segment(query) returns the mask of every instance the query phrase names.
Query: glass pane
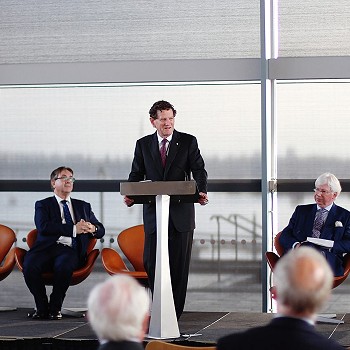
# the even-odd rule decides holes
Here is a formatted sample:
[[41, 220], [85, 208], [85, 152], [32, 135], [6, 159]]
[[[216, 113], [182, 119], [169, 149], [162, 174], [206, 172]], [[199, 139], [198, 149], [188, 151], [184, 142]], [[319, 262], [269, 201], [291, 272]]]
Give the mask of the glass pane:
[[329, 171], [333, 173], [339, 178], [349, 178], [349, 154], [348, 150], [350, 127], [349, 119], [350, 111], [349, 99], [350, 84], [347, 80], [342, 82], [284, 83], [278, 83], [278, 100], [277, 104], [278, 114], [278, 178], [307, 178], [315, 179], [322, 173]]
[[[186, 309], [196, 311], [238, 311], [243, 310], [260, 312], [261, 308], [261, 280], [260, 276], [261, 262], [261, 208], [260, 193], [210, 193], [210, 204], [203, 207], [196, 205], [196, 226], [192, 255]], [[128, 209], [123, 203], [122, 197], [117, 193], [77, 193], [71, 195], [75, 198], [83, 199], [91, 203], [94, 213], [104, 224], [106, 228], [106, 235], [103, 241], [97, 243], [97, 248], [110, 247], [119, 250], [116, 240], [117, 234], [124, 228], [142, 223], [142, 205], [136, 205]], [[0, 222], [9, 226], [16, 231], [18, 240], [17, 245], [27, 249], [26, 243], [22, 240], [33, 227], [34, 201], [50, 196], [50, 193], [36, 193], [2, 192], [0, 203], [4, 209], [0, 214]], [[30, 307], [33, 303], [32, 297], [25, 285], [22, 275], [15, 269], [13, 273], [3, 281], [0, 291], [0, 298], [8, 303], [13, 302], [18, 307]], [[77, 287], [70, 287], [65, 302], [65, 306], [84, 307], [88, 293], [92, 285], [104, 279], [108, 276], [102, 266], [100, 257], [96, 262], [96, 267], [90, 277]]]
[[[211, 195], [211, 203], [204, 207], [196, 206], [197, 227], [195, 233], [187, 297], [185, 311], [211, 311], [215, 312], [244, 311], [261, 312], [261, 280], [260, 276], [261, 262], [261, 193], [216, 193]], [[121, 228], [141, 223], [141, 206], [127, 208], [123, 205], [121, 196], [114, 193], [93, 194], [75, 193], [75, 197], [90, 201], [96, 215], [106, 224], [107, 234], [105, 241], [98, 244], [97, 248], [110, 247], [118, 250], [115, 238]], [[18, 238], [18, 246], [27, 246], [21, 239], [33, 225], [34, 202], [51, 194], [47, 193], [11, 193], [3, 192], [0, 198], [0, 203], [5, 210], [0, 214], [0, 222], [5, 223], [17, 231]], [[0, 298], [6, 301], [7, 305], [14, 305], [18, 307], [30, 307], [34, 305], [32, 297], [25, 284], [21, 273], [16, 269], [3, 281], [0, 291]], [[108, 276], [102, 267], [100, 257], [90, 277], [78, 286], [69, 287], [64, 307], [85, 307], [86, 299], [91, 287]], [[278, 215], [279, 221], [278, 230], [283, 229], [297, 204], [312, 202], [312, 191], [308, 193], [280, 193]], [[326, 308], [325, 312], [335, 313], [342, 312], [342, 306], [348, 297], [349, 279], [332, 291], [332, 297]], [[337, 203], [344, 207], [350, 207], [350, 194], [342, 193]]]
[[176, 129], [196, 136], [211, 179], [244, 178], [260, 178], [260, 84], [247, 84], [219, 83], [195, 85], [191, 84], [171, 85], [108, 86], [104, 85], [92, 86], [12, 87], [0, 89], [0, 104], [2, 108], [0, 138], [0, 179], [48, 179], [51, 171], [62, 164], [72, 166], [76, 179], [126, 179], [130, 171], [136, 139], [155, 131], [149, 120], [148, 112], [153, 103], [161, 98], [171, 102], [178, 112], [175, 125]]
[[[211, 311], [215, 312], [244, 311], [261, 312], [261, 280], [260, 276], [261, 266], [261, 195], [257, 193], [216, 193], [211, 195], [211, 203], [205, 207], [196, 206], [197, 227], [195, 233], [187, 297], [185, 311]], [[123, 205], [121, 196], [114, 193], [74, 193], [75, 197], [90, 201], [95, 213], [106, 225], [107, 235], [105, 241], [98, 244], [97, 248], [110, 247], [118, 250], [115, 238], [121, 228], [141, 223], [141, 206], [127, 208]], [[18, 238], [18, 246], [27, 246], [21, 239], [33, 225], [34, 201], [49, 195], [49, 193], [11, 193], [3, 192], [0, 198], [0, 203], [5, 210], [0, 214], [0, 222], [5, 223], [17, 231]], [[34, 305], [31, 295], [24, 283], [23, 275], [15, 268], [12, 273], [3, 281], [0, 296], [9, 305], [28, 308]], [[64, 307], [85, 307], [86, 299], [91, 287], [108, 276], [102, 267], [100, 257], [90, 277], [78, 286], [69, 287]], [[297, 204], [312, 202], [312, 191], [308, 193], [280, 193], [278, 215], [279, 221], [278, 230], [284, 229]], [[342, 306], [348, 297], [349, 279], [335, 289], [325, 311], [332, 313], [342, 312]], [[350, 207], [350, 194], [342, 193], [337, 203], [344, 207]]]
[[316, 1], [312, 0], [300, 1], [279, 0], [279, 20], [280, 40], [279, 57], [318, 56], [336, 56], [349, 55], [350, 45], [350, 23], [349, 19], [350, 13], [350, 8], [347, 0], [330, 0]]

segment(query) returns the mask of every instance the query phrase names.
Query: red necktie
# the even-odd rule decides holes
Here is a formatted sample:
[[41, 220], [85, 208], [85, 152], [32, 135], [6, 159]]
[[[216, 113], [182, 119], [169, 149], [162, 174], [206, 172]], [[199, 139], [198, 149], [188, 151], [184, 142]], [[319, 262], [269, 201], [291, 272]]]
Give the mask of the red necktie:
[[163, 167], [165, 167], [166, 161], [166, 150], [167, 152], [166, 147], [167, 140], [168, 139], [164, 138], [161, 143], [160, 153]]

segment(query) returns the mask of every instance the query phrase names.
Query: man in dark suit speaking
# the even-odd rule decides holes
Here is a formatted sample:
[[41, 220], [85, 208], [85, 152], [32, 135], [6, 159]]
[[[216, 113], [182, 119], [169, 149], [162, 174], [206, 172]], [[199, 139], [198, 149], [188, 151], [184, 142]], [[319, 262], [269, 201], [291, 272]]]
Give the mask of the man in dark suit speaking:
[[[149, 112], [151, 125], [158, 130], [154, 134], [146, 136], [138, 140], [136, 144], [132, 166], [128, 181], [134, 182], [146, 180], [157, 181], [182, 181], [191, 179], [191, 174], [196, 182], [198, 191], [198, 202], [202, 205], [208, 204], [207, 189], [207, 175], [204, 162], [199, 150], [196, 138], [191, 135], [176, 131], [174, 126], [176, 111], [168, 101], [159, 101], [154, 103]], [[193, 233], [195, 226], [195, 212], [193, 203], [171, 202], [169, 210], [169, 259], [172, 287], [177, 318], [182, 314], [185, 302], [193, 237]], [[156, 245], [156, 207], [155, 202], [143, 205], [143, 216], [145, 232], [144, 265], [149, 278], [150, 287], [153, 292], [155, 273]], [[124, 201], [127, 206], [133, 205], [134, 201], [128, 197], [124, 197]]]
[[[97, 219], [92, 211], [90, 204], [81, 200], [74, 199], [70, 197], [74, 181], [72, 168], [60, 167], [52, 171], [50, 178], [54, 196], [35, 202], [35, 215], [34, 219], [38, 234], [35, 244], [25, 255], [23, 272], [26, 283], [35, 300], [36, 310], [27, 316], [36, 319], [62, 319], [61, 308], [74, 270], [84, 263], [86, 258], [89, 239], [94, 237], [99, 238], [103, 237], [105, 233], [104, 226]], [[45, 284], [42, 278], [42, 272], [53, 270], [54, 274], [54, 280], [50, 300], [47, 299]]]
[[331, 350], [342, 350], [342, 346], [334, 341], [316, 332], [314, 326], [316, 315], [330, 294], [333, 283], [333, 275], [331, 269], [322, 255], [314, 249], [309, 247], [301, 247], [286, 254], [277, 262], [274, 274], [274, 281], [276, 289], [277, 309], [278, 313], [269, 324], [226, 336], [218, 340], [217, 349], [222, 350], [240, 349], [259, 350]]
[[[280, 243], [286, 251], [299, 247], [301, 245], [310, 245], [322, 252], [333, 270], [334, 276], [340, 276], [344, 274], [343, 259], [343, 254], [350, 252], [350, 212], [342, 207], [336, 205], [334, 202], [341, 192], [341, 186], [339, 181], [336, 176], [330, 173], [324, 173], [319, 176], [315, 182], [314, 196], [315, 202], [314, 204], [301, 205], [297, 206], [291, 218], [287, 227], [283, 229], [280, 239]], [[328, 240], [328, 246], [323, 246], [323, 242], [316, 239], [324, 239]], [[320, 244], [309, 243], [310, 238], [317, 240], [312, 241]]]

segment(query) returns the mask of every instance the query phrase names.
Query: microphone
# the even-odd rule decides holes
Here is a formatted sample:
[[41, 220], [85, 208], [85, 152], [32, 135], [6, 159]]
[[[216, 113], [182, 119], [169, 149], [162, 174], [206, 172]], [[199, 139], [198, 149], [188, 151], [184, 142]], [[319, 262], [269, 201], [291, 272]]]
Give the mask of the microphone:
[[189, 177], [188, 173], [184, 170], [185, 180], [185, 181], [189, 181], [190, 180]]

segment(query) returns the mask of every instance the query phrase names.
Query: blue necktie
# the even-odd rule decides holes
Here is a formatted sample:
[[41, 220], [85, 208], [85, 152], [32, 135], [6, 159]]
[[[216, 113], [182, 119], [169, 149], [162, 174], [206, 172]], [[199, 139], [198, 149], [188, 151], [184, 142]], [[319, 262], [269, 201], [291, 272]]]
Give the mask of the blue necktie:
[[[70, 213], [68, 205], [66, 200], [62, 200], [64, 216], [67, 225], [68, 224], [74, 224]], [[77, 241], [76, 237], [72, 237], [72, 247], [73, 249], [77, 249]]]

